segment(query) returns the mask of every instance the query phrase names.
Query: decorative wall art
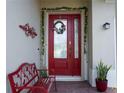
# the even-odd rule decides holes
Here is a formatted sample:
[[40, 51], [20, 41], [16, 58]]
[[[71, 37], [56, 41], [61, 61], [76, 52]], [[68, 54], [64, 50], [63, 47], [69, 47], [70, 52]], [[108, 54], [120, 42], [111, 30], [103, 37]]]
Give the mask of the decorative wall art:
[[31, 36], [33, 38], [38, 35], [37, 34], [35, 31], [34, 27], [30, 27], [28, 23], [24, 25], [19, 25], [20, 28], [25, 32], [26, 36]]

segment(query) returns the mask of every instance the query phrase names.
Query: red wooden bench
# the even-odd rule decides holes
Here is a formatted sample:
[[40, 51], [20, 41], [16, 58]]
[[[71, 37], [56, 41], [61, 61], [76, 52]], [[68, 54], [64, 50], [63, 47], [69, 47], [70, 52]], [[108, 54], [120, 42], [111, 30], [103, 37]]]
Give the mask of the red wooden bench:
[[[9, 74], [8, 77], [12, 91], [12, 93], [49, 93], [51, 87], [54, 82], [55, 84], [55, 91], [56, 89], [56, 79], [55, 75], [45, 77], [41, 76], [40, 75], [40, 71], [44, 71], [42, 70], [44, 69], [40, 70], [37, 69], [35, 64], [33, 63], [34, 64], [23, 63], [17, 70]], [[46, 68], [45, 71], [47, 71]]]

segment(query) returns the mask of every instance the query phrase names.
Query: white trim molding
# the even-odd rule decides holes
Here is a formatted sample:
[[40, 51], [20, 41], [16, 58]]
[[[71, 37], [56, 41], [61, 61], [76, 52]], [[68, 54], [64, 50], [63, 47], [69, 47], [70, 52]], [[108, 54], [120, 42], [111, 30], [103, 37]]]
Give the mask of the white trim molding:
[[[85, 18], [85, 14], [84, 10], [80, 11], [46, 11], [45, 14], [45, 22], [44, 20], [45, 24], [44, 23], [45, 27], [45, 30], [44, 28], [45, 32], [45, 43], [46, 41], [45, 45], [46, 47], [45, 51], [46, 57], [45, 61], [46, 61], [44, 65], [45, 65], [47, 69], [48, 67], [48, 25], [49, 19], [48, 18], [49, 14], [77, 14], [77, 13], [81, 14], [81, 31], [82, 37], [84, 37], [84, 23], [85, 19], [83, 18]], [[83, 63], [87, 61], [84, 61], [84, 44], [83, 46], [84, 42], [84, 38], [82, 38], [81, 39], [81, 76], [80, 77], [78, 76], [57, 76], [57, 80], [62, 81], [62, 80], [65, 81], [82, 81], [87, 80], [87, 73], [88, 75], [87, 68], [87, 63]]]
[[82, 81], [82, 77], [80, 76], [56, 76], [56, 80], [59, 81]]

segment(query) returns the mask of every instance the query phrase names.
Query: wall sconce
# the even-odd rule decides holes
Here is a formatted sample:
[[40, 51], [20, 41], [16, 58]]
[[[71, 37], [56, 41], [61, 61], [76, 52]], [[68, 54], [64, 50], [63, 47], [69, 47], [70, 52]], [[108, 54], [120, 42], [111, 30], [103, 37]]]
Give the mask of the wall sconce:
[[110, 23], [107, 22], [103, 24], [103, 27], [105, 30], [110, 29]]

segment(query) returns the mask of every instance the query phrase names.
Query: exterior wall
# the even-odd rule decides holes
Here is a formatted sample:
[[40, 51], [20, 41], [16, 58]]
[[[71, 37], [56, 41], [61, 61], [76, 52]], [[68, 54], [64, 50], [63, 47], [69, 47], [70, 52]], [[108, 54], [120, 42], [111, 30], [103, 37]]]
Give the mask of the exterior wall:
[[66, 6], [67, 7], [77, 7], [84, 6], [85, 5], [86, 7], [87, 3], [87, 0], [41, 0], [41, 7], [51, 8], [60, 7]]
[[[7, 45], [6, 50], [7, 48], [7, 53], [6, 60], [7, 58], [6, 65], [6, 73], [8, 76], [8, 73], [12, 72], [17, 69], [19, 65], [25, 62], [33, 63], [37, 63], [36, 64], [39, 69], [40, 59], [40, 54], [38, 50], [37, 50], [40, 46], [40, 12], [40, 2], [37, 0], [8, 0], [6, 1], [7, 7], [7, 17], [6, 15], [7, 21], [7, 32], [6, 30], [7, 40], [6, 38]], [[28, 37], [27, 37], [22, 29], [19, 28], [19, 25], [23, 25], [27, 23], [28, 23], [35, 28], [37, 34], [39, 35], [34, 38]], [[6, 83], [7, 89], [7, 93], [11, 93], [11, 91], [8, 80], [7, 78], [7, 85]]]
[[91, 85], [92, 83], [92, 40], [93, 42], [92, 35], [92, 0], [89, 0], [88, 3], [88, 80]]
[[[103, 0], [92, 0], [92, 50], [93, 48], [92, 53], [92, 64], [91, 71], [92, 69], [91, 73], [93, 74], [89, 75], [93, 78], [92, 79], [91, 85], [94, 86], [95, 86], [96, 70], [96, 66], [101, 59], [102, 59], [102, 60], [105, 64], [112, 65], [112, 69], [109, 71], [108, 76], [108, 86], [111, 87], [116, 87], [116, 25], [115, 21], [116, 15], [115, 9], [116, 11], [115, 3], [111, 2], [112, 3], [108, 3]], [[110, 24], [110, 29], [106, 30], [104, 30], [102, 26], [105, 22], [109, 22], [111, 25]]]

